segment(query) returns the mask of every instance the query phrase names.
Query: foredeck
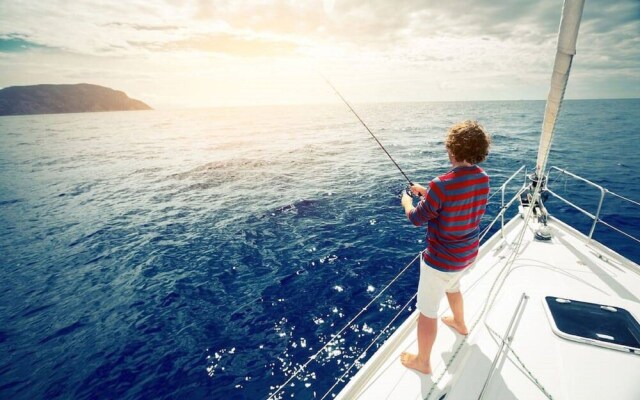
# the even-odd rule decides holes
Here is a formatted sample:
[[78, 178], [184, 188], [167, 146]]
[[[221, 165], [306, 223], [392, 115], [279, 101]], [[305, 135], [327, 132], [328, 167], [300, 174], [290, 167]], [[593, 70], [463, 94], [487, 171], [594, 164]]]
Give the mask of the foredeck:
[[[625, 308], [640, 320], [640, 267], [596, 242], [587, 243], [587, 237], [552, 217], [549, 222], [553, 237], [549, 242], [535, 240], [531, 226], [526, 229], [515, 261], [508, 266], [525, 220], [518, 216], [504, 226], [504, 239], [499, 232], [482, 246], [477, 263], [462, 279], [467, 324], [472, 332], [465, 338], [439, 322], [437, 338], [431, 356], [433, 374], [424, 375], [402, 366], [398, 358], [403, 351], [417, 352], [416, 329], [417, 312], [413, 314], [385, 343], [340, 393], [338, 399], [442, 399], [446, 394], [446, 399], [601, 399], [605, 398], [640, 399], [640, 355], [572, 341], [559, 337], [553, 332], [543, 304], [546, 295]], [[444, 299], [439, 312], [440, 316], [448, 314], [448, 305]], [[511, 336], [513, 342], [501, 349], [502, 339]], [[494, 303], [490, 306], [490, 292], [499, 288]], [[509, 324], [513, 319], [512, 335], [506, 335]], [[527, 296], [517, 312], [523, 293]]]

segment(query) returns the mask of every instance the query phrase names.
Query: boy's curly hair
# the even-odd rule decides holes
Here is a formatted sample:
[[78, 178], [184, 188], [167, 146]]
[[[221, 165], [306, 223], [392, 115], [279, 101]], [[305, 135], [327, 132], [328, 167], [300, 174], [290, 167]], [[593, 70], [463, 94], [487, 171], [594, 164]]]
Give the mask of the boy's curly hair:
[[466, 120], [453, 125], [449, 130], [445, 142], [446, 147], [451, 153], [457, 161], [461, 162], [465, 161], [472, 164], [476, 164], [485, 160], [489, 153], [489, 148], [491, 141], [489, 134], [486, 133], [481, 125], [476, 121]]

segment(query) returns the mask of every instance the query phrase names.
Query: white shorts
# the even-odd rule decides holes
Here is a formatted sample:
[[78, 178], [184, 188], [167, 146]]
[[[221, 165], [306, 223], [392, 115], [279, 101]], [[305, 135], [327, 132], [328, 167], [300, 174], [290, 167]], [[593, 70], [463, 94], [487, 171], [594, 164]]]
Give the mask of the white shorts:
[[438, 312], [440, 303], [445, 293], [454, 293], [460, 291], [459, 281], [464, 271], [450, 272], [443, 272], [435, 269], [425, 264], [420, 254], [420, 276], [417, 297], [417, 309], [426, 317], [436, 319]]

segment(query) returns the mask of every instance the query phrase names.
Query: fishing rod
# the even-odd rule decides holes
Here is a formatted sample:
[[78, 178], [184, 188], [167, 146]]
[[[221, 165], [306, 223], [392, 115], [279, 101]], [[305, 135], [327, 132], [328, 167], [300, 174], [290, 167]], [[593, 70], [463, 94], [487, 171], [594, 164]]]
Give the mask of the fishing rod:
[[414, 184], [408, 177], [385, 148], [382, 144], [374, 134], [349, 103], [335, 87], [325, 76], [321, 74], [323, 78], [339, 97], [347, 106], [374, 139], [404, 177], [406, 179], [410, 186], [413, 186]]
[[[268, 397], [267, 400], [275, 399], [277, 395], [313, 361], [316, 360], [317, 356], [341, 335], [363, 312], [367, 310], [370, 305], [375, 302], [390, 285], [405, 271], [410, 267], [419, 256], [417, 256], [408, 264], [407, 264], [400, 274], [399, 274], [372, 300], [336, 334], [332, 335], [330, 340], [304, 363], [297, 370], [293, 369], [293, 374]], [[321, 76], [347, 106], [374, 139], [400, 172], [407, 181], [411, 187], [415, 185], [408, 177], [378, 139], [349, 103], [328, 79], [324, 75], [320, 73]], [[406, 192], [411, 196], [413, 196], [412, 192], [407, 187]], [[325, 395], [325, 396], [337, 385], [335, 385]], [[243, 308], [247, 305], [243, 305], [238, 310]]]

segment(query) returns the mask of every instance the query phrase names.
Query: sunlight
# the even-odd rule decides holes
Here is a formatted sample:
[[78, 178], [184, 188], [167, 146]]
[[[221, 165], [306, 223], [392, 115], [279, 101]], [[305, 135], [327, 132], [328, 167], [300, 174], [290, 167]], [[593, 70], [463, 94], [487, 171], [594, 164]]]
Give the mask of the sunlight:
[[[316, 70], [336, 80], [355, 102], [381, 102], [544, 98], [550, 61], [547, 55], [553, 52], [558, 20], [546, 17], [551, 4], [545, 3], [524, 11], [512, 4], [499, 9], [476, 6], [473, 13], [467, 13], [465, 3], [375, 3], [343, 2], [335, 0], [287, 2], [257, 0], [244, 2], [204, 1], [151, 3], [136, 0], [129, 4], [76, 2], [73, 6], [58, 7], [55, 3], [7, 2], [0, 3], [0, 86], [21, 84], [90, 82], [125, 89], [133, 95], [141, 95], [158, 108], [333, 102], [320, 88]], [[592, 78], [570, 87], [567, 95], [570, 99], [573, 92], [592, 97], [633, 97], [640, 85], [622, 84], [626, 76], [636, 82], [640, 81], [637, 65], [639, 52], [633, 41], [640, 23], [638, 19], [618, 24], [601, 21], [601, 14], [593, 13], [586, 17], [582, 41], [593, 43], [583, 50], [583, 61], [574, 73]], [[632, 11], [627, 5], [599, 6], [611, 12]], [[610, 30], [607, 36], [597, 33], [600, 28]]]

